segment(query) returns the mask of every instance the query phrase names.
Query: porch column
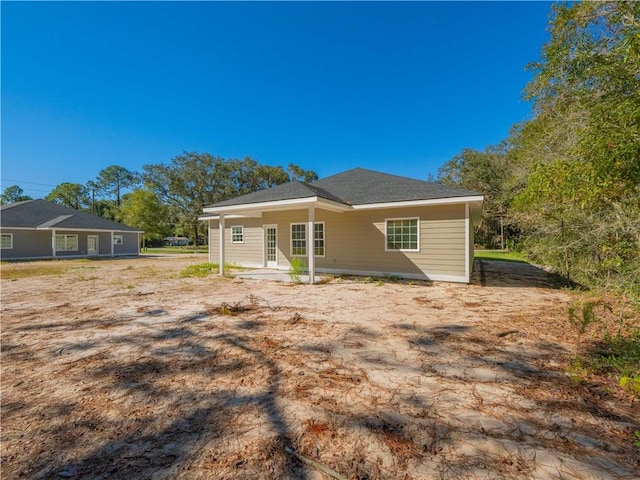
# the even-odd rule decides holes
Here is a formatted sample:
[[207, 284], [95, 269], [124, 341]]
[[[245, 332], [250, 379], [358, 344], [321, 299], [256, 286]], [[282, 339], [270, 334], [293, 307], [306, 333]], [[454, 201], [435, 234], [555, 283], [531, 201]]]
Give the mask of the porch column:
[[311, 205], [308, 209], [308, 229], [307, 227], [308, 235], [308, 265], [309, 283], [313, 285], [315, 278], [315, 256], [314, 221], [315, 208]]
[[51, 237], [52, 245], [52, 257], [56, 258], [56, 241], [55, 239], [56, 235], [56, 231], [54, 228], [52, 231], [52, 239]]
[[[114, 257], [114, 233], [112, 230], [110, 233], [111, 255], [111, 257]], [[99, 243], [98, 246], [99, 248]], [[98, 253], [99, 255], [99, 252]]]
[[219, 214], [219, 271], [220, 275], [225, 275], [225, 218], [224, 214]]

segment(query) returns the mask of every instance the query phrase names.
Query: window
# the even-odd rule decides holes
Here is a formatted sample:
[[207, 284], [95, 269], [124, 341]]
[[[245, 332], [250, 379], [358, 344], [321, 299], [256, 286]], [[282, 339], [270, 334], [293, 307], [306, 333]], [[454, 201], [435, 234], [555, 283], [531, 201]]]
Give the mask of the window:
[[386, 220], [386, 251], [419, 251], [419, 231], [417, 218], [411, 218], [407, 219], [390, 219]]
[[232, 243], [243, 243], [243, 226], [232, 226], [231, 229], [231, 233]]
[[113, 235], [113, 244], [116, 245], [122, 245], [123, 243], [123, 235]]
[[291, 255], [306, 255], [306, 224], [291, 224]]
[[55, 236], [55, 247], [56, 251], [78, 251], [78, 235], [66, 235], [62, 234]]
[[13, 247], [13, 234], [0, 234], [0, 248], [3, 249], [12, 249]]
[[[298, 224], [291, 224], [291, 253], [295, 256], [307, 256], [306, 226], [305, 222]], [[325, 233], [324, 222], [314, 223], [314, 256], [322, 257], [325, 253]]]
[[325, 253], [324, 225], [324, 223], [314, 223], [314, 255], [317, 256], [323, 257]]

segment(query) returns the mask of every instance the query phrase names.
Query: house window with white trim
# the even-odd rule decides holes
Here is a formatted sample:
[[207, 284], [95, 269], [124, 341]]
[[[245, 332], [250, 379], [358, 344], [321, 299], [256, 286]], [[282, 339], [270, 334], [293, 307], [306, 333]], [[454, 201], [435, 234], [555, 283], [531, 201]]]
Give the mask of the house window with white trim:
[[244, 239], [243, 230], [243, 226], [232, 226], [231, 229], [231, 235], [232, 243], [243, 243]]
[[0, 234], [0, 249], [12, 249], [13, 247], [13, 234], [2, 233], [4, 234]]
[[419, 251], [419, 218], [402, 218], [398, 219], [386, 219], [386, 251]]
[[113, 237], [113, 244], [116, 245], [122, 245], [123, 243], [123, 235], [118, 234], [114, 234]]
[[291, 224], [291, 254], [299, 256], [306, 256], [306, 226], [305, 222], [300, 224]]
[[325, 253], [325, 247], [324, 226], [325, 226], [324, 222], [314, 224], [314, 256], [324, 257]]
[[56, 234], [55, 239], [55, 247], [56, 251], [78, 251], [78, 235], [64, 234]]
[[[295, 256], [306, 256], [307, 252], [306, 223], [300, 223], [298, 224], [291, 224], [291, 253]], [[319, 257], [323, 257], [325, 253], [325, 226], [324, 222], [314, 223], [314, 256]]]

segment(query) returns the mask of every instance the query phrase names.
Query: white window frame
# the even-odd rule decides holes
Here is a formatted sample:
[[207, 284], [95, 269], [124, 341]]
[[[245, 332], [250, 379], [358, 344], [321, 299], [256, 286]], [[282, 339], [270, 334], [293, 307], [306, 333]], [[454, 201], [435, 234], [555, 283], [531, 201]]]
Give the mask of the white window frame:
[[2, 243], [0, 243], [0, 249], [13, 249], [13, 234], [11, 233], [2, 233], [1, 232], [0, 237], [8, 237], [9, 239], [9, 246], [2, 246]]
[[[420, 252], [420, 217], [398, 217], [396, 218], [386, 218], [384, 225], [384, 230], [385, 252]], [[389, 248], [388, 239], [388, 234], [389, 222], [394, 221], [416, 221], [417, 228], [416, 237], [417, 235], [416, 244], [417, 248], [413, 249], [402, 248], [398, 249]]]
[[[306, 229], [307, 223], [290, 223], [290, 251], [292, 256], [301, 257], [307, 257], [308, 246]], [[294, 241], [293, 234], [294, 226], [302, 226], [304, 235], [304, 253], [293, 253], [294, 251], [293, 245]]]
[[[307, 231], [307, 222], [299, 222], [297, 223], [290, 223], [290, 251], [292, 256], [299, 257], [308, 257], [308, 249], [309, 245]], [[319, 258], [324, 258], [326, 250], [326, 229], [325, 222], [324, 221], [320, 222], [314, 222], [314, 257]], [[293, 253], [293, 226], [304, 226], [304, 235], [305, 249], [304, 253]], [[323, 224], [323, 255], [315, 255], [315, 244], [316, 240], [318, 240], [315, 236], [315, 225]]]
[[113, 237], [113, 244], [116, 245], [122, 245], [124, 242], [123, 235], [121, 234], [114, 234]]
[[[244, 226], [242, 225], [234, 225], [230, 227], [231, 237], [231, 239], [233, 244], [240, 244], [244, 243]], [[234, 229], [240, 229], [240, 231], [238, 235], [237, 230], [234, 234]], [[237, 238], [239, 235], [239, 241]], [[235, 237], [236, 239], [233, 238]]]
[[[78, 251], [79, 249], [78, 234], [55, 234], [55, 246], [56, 252], [71, 251]], [[64, 248], [60, 249], [58, 247], [58, 237], [64, 237]], [[69, 238], [75, 238], [75, 248], [69, 248], [68, 241]]]
[[[326, 247], [326, 232], [325, 223], [324, 221], [322, 222], [314, 222], [314, 257], [320, 258], [324, 258], [325, 257]], [[317, 225], [322, 225], [322, 239], [318, 239], [316, 236], [316, 232], [315, 229]], [[318, 241], [321, 240], [322, 242], [322, 254], [320, 255], [316, 254], [316, 242]]]

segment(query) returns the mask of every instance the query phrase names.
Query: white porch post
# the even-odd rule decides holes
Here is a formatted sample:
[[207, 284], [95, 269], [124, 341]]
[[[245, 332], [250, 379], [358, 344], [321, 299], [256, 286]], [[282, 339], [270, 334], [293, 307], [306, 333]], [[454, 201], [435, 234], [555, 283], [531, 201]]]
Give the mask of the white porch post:
[[111, 255], [111, 257], [114, 257], [114, 233], [112, 230], [110, 233]]
[[208, 246], [207, 244], [208, 250], [208, 262], [213, 263], [212, 253], [211, 246], [212, 239], [211, 236], [211, 219], [210, 219], [208, 220], [207, 221], [207, 238]]
[[472, 266], [471, 261], [471, 249], [474, 247], [470, 243], [471, 228], [470, 221], [469, 203], [467, 201], [465, 204], [465, 270], [465, 275], [466, 283], [470, 283], [471, 270]]
[[308, 238], [307, 242], [308, 248], [308, 265], [309, 283], [313, 285], [315, 278], [315, 255], [314, 221], [315, 209], [312, 205], [308, 209]]
[[52, 257], [56, 257], [56, 243], [55, 239], [56, 235], [56, 231], [54, 228], [52, 231], [52, 240], [51, 238], [52, 244]]
[[225, 218], [224, 214], [219, 214], [219, 271], [220, 275], [224, 275], [225, 273]]

